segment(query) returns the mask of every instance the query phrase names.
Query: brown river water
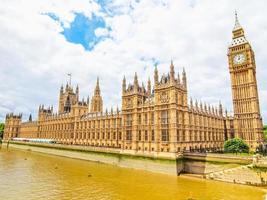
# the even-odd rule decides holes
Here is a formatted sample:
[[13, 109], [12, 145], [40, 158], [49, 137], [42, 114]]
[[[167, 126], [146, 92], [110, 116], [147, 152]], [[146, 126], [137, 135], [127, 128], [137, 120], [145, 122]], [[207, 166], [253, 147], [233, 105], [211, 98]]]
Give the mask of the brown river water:
[[72, 199], [76, 200], [80, 199], [97, 200], [190, 200], [264, 200], [266, 195], [266, 190], [262, 188], [224, 183], [222, 182], [211, 181], [188, 177], [179, 177], [168, 175], [154, 173], [138, 170], [122, 168], [111, 165], [85, 161], [20, 150], [2, 148], [0, 151], [0, 200], [65, 200]]

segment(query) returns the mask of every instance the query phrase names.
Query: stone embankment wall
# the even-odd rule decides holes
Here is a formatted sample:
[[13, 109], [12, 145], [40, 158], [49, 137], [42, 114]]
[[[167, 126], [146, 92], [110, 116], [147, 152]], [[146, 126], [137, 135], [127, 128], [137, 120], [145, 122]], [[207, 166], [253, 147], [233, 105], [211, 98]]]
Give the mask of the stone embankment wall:
[[[178, 158], [153, 156], [149, 155], [147, 156], [141, 155], [137, 155], [129, 154], [129, 152], [121, 152], [120, 150], [116, 149], [93, 148], [81, 146], [73, 146], [53, 144], [42, 144], [18, 142], [9, 142], [9, 148], [15, 148], [24, 150], [37, 152], [66, 157], [71, 158], [79, 159], [103, 163], [116, 165], [120, 167], [124, 167], [144, 170], [153, 172], [169, 174], [176, 175], [182, 172], [183, 168], [182, 158]], [[4, 146], [8, 145], [4, 142]]]

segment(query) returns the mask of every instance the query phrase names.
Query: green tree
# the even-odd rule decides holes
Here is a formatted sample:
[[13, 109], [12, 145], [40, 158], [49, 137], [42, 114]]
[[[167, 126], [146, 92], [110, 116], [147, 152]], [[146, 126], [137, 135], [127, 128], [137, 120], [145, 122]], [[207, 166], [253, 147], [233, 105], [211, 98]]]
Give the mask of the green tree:
[[4, 126], [5, 124], [4, 123], [0, 123], [0, 139], [4, 138], [3, 137], [4, 130]]
[[264, 139], [267, 140], [267, 125], [264, 125], [263, 127], [264, 135]]
[[224, 146], [224, 150], [225, 152], [234, 153], [248, 153], [249, 151], [249, 147], [242, 139], [238, 138], [232, 138], [234, 139], [230, 139], [226, 141], [225, 140]]

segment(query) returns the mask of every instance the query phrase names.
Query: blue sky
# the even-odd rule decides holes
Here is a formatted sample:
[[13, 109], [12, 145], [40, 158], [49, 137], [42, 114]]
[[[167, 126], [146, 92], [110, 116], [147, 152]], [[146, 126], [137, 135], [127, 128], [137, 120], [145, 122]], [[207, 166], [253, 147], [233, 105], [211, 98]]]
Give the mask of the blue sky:
[[106, 38], [108, 36], [98, 36], [95, 34], [95, 30], [99, 28], [107, 28], [105, 22], [103, 18], [95, 15], [96, 14], [92, 14], [91, 18], [86, 17], [83, 13], [74, 13], [75, 16], [73, 21], [70, 23], [69, 27], [64, 27], [63, 23], [61, 22], [59, 17], [54, 13], [45, 13], [54, 20], [60, 23], [61, 27], [63, 28], [63, 32], [59, 32], [65, 37], [67, 41], [76, 44], [81, 44], [85, 49], [86, 50], [91, 51], [97, 43]]
[[234, 10], [238, 11], [240, 23], [244, 27], [246, 36], [253, 48], [256, 56], [258, 84], [262, 115], [265, 123], [267, 123], [267, 105], [265, 101], [267, 97], [267, 81], [265, 77], [267, 73], [267, 52], [265, 46], [267, 42], [267, 15], [265, 11], [267, 4], [265, 0], [249, 1], [245, 3], [241, 0], [220, 0], [216, 1], [208, 0], [107, 0], [74, 0], [29, 0], [23, 5], [18, 0], [4, 1], [0, 6], [0, 30], [2, 34], [0, 41], [0, 71], [2, 80], [0, 84], [0, 121], [4, 120], [5, 114], [11, 112], [22, 112], [26, 120], [31, 112], [36, 119], [39, 104], [52, 105], [57, 108], [59, 88], [61, 84], [66, 84], [68, 73], [72, 73], [73, 85], [79, 84], [81, 97], [92, 96], [97, 75], [99, 76], [102, 95], [104, 100], [104, 107], [109, 109], [121, 105], [121, 81], [125, 74], [128, 83], [132, 82], [134, 73], [138, 73], [139, 81], [146, 83], [149, 77], [153, 80], [154, 65], [158, 64], [159, 74], [168, 73], [170, 61], [174, 61], [176, 73], [181, 72], [184, 67], [188, 78], [188, 96], [211, 105], [218, 105], [219, 100], [231, 113], [232, 107], [230, 78], [228, 69], [227, 48], [231, 41], [231, 32], [234, 25]]

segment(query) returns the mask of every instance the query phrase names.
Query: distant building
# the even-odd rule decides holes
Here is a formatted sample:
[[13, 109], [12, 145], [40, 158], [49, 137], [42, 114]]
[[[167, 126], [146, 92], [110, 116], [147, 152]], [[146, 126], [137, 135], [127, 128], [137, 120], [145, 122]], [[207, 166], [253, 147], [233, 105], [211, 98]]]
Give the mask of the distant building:
[[213, 151], [222, 150], [225, 139], [236, 137], [243, 138], [253, 150], [263, 142], [263, 132], [259, 104], [256, 76], [256, 69], [254, 53], [244, 35], [244, 31], [236, 18], [235, 26], [233, 30], [233, 40], [228, 50], [229, 65], [232, 87], [234, 111], [234, 116], [228, 116], [221, 104], [215, 108], [191, 99], [188, 104], [187, 85], [187, 77], [184, 69], [181, 75], [175, 73], [173, 62], [171, 62], [169, 73], [160, 77], [156, 66], [154, 72], [154, 89], [149, 79], [146, 87], [139, 83], [137, 74], [135, 74], [133, 83], [127, 85], [125, 76], [122, 82], [122, 104], [121, 109], [103, 111], [103, 102], [98, 78], [92, 100], [79, 100], [79, 89], [77, 85], [75, 93], [70, 83], [60, 88], [58, 112], [54, 112], [52, 107], [45, 108], [43, 105], [39, 107], [38, 118], [36, 122], [30, 118], [29, 122], [21, 122], [21, 115], [7, 114], [6, 119], [6, 127], [4, 135], [4, 140], [16, 137], [27, 138], [41, 138], [52, 139], [60, 143], [85, 145], [102, 147], [119, 148], [124, 151], [137, 152], [143, 154], [157, 154], [175, 153], [183, 151], [202, 151], [206, 150]]

